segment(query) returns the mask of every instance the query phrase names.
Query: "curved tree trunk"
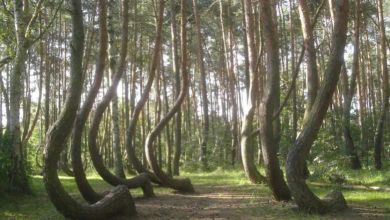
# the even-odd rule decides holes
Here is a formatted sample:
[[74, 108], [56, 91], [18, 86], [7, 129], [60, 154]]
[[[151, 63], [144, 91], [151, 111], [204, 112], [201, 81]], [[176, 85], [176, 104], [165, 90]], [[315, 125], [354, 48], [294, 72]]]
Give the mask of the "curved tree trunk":
[[80, 192], [86, 201], [92, 203], [96, 202], [102, 198], [102, 195], [96, 193], [88, 182], [85, 172], [84, 172], [81, 154], [81, 148], [83, 131], [85, 127], [86, 120], [87, 120], [95, 100], [100, 88], [106, 64], [107, 54], [108, 39], [107, 30], [107, 6], [105, 0], [99, 0], [99, 46], [98, 59], [96, 65], [96, 67], [93, 84], [92, 85], [84, 103], [78, 113], [76, 117], [72, 133], [71, 149], [72, 165], [75, 176], [76, 183]]
[[125, 186], [119, 186], [112, 191], [103, 199], [92, 205], [82, 205], [76, 202], [65, 190], [58, 177], [57, 168], [57, 162], [60, 158], [60, 154], [64, 149], [64, 144], [71, 131], [80, 102], [83, 85], [82, 62], [84, 43], [84, 34], [82, 10], [80, 0], [71, 0], [72, 12], [72, 29], [73, 33], [72, 37], [71, 60], [71, 80], [64, 108], [58, 119], [48, 132], [45, 150], [45, 156], [44, 175], [43, 180], [50, 199], [59, 212], [68, 218], [75, 219], [108, 219], [116, 217], [122, 217], [129, 218], [136, 213], [134, 204], [130, 194]]
[[306, 182], [301, 168], [310, 151], [312, 145], [319, 131], [337, 85], [339, 79], [341, 67], [343, 62], [344, 49], [346, 42], [347, 25], [348, 21], [348, 13], [349, 7], [348, 0], [340, 0], [336, 2], [337, 11], [337, 15], [332, 39], [333, 43], [329, 60], [327, 65], [323, 82], [313, 106], [301, 133], [292, 147], [289, 152], [286, 163], [286, 169], [288, 184], [295, 201], [300, 209], [308, 212], [323, 213], [345, 209], [347, 206], [343, 196], [338, 192], [333, 192], [324, 200], [320, 200], [309, 188]]
[[67, 143], [64, 143], [65, 147], [65, 149], [62, 153], [60, 157], [59, 166], [60, 170], [62, 170], [66, 175], [70, 177], [74, 177], [74, 173], [71, 169], [68, 164], [68, 157], [67, 150], [68, 146]]
[[244, 170], [246, 175], [252, 183], [265, 183], [267, 182], [266, 178], [259, 173], [254, 162], [254, 151], [253, 130], [253, 122], [255, 110], [256, 100], [258, 96], [258, 74], [256, 65], [257, 57], [255, 46], [254, 31], [254, 27], [252, 0], [245, 0], [243, 1], [245, 13], [246, 36], [248, 47], [249, 71], [249, 77], [250, 81], [249, 88], [249, 96], [247, 100], [247, 104], [248, 108], [244, 114], [243, 119], [241, 143], [241, 153]]
[[123, 7], [123, 17], [121, 43], [120, 55], [119, 60], [118, 67], [115, 74], [111, 85], [104, 96], [102, 100], [98, 105], [96, 109], [88, 135], [88, 144], [89, 150], [93, 164], [95, 168], [99, 174], [104, 180], [110, 184], [115, 186], [120, 185], [125, 185], [129, 188], [133, 188], [142, 187], [145, 196], [151, 197], [155, 195], [154, 194], [149, 178], [144, 174], [128, 180], [118, 177], [112, 174], [105, 166], [102, 157], [99, 153], [97, 145], [97, 139], [99, 128], [100, 123], [103, 115], [112, 100], [116, 95], [116, 90], [119, 83], [125, 70], [126, 66], [126, 60], [128, 48], [128, 24], [129, 16], [128, 7]]
[[[317, 59], [316, 50], [314, 42], [314, 34], [313, 32], [315, 19], [313, 22], [311, 18], [311, 13], [306, 0], [299, 0], [299, 12], [301, 23], [301, 27], [303, 34], [304, 41], [305, 55], [307, 65], [306, 78], [307, 96], [306, 107], [304, 115], [304, 121], [306, 120], [310, 112], [318, 91], [319, 85], [319, 80], [317, 64]], [[302, 168], [306, 179], [310, 174], [306, 160]]]
[[[145, 148], [146, 156], [148, 163], [156, 176], [161, 181], [162, 185], [175, 189], [181, 192], [194, 192], [194, 189], [189, 179], [175, 179], [164, 173], [164, 172], [158, 164], [155, 154], [155, 148], [153, 145], [154, 142], [163, 129], [169, 122], [179, 110], [183, 102], [186, 97], [188, 92], [189, 82], [189, 78], [187, 70], [187, 51], [186, 28], [186, 6], [185, 0], [181, 0], [181, 11], [182, 15], [181, 34], [181, 49], [182, 53], [181, 60], [182, 58], [181, 65], [182, 84], [180, 93], [176, 101], [171, 109], [148, 135], [146, 139]], [[159, 19], [161, 23], [163, 16], [163, 11], [164, 1], [161, 0], [160, 2]]]
[[267, 72], [266, 87], [264, 91], [263, 99], [260, 105], [260, 113], [259, 117], [260, 121], [260, 135], [265, 168], [269, 185], [276, 200], [281, 201], [279, 200], [287, 201], [291, 199], [290, 192], [284, 179], [283, 172], [280, 168], [279, 161], [277, 155], [279, 140], [278, 142], [279, 122], [273, 122], [273, 115], [279, 109], [280, 89], [279, 54], [277, 28], [272, 11], [272, 5], [270, 0], [265, 0], [260, 3], [264, 33], [267, 56]]
[[164, 1], [160, 1], [160, 16], [157, 21], [158, 22], [156, 31], [155, 46], [151, 63], [151, 66], [148, 80], [145, 86], [144, 90], [140, 99], [136, 105], [133, 111], [131, 119], [130, 124], [126, 132], [126, 148], [128, 159], [130, 164], [132, 164], [138, 173], [147, 173], [152, 181], [160, 185], [160, 180], [151, 172], [143, 166], [142, 162], [137, 158], [135, 150], [134, 142], [136, 134], [136, 129], [138, 120], [144, 106], [149, 98], [150, 92], [156, 75], [157, 65], [159, 65], [161, 47], [162, 43], [162, 32], [163, 22], [162, 15], [164, 8]]

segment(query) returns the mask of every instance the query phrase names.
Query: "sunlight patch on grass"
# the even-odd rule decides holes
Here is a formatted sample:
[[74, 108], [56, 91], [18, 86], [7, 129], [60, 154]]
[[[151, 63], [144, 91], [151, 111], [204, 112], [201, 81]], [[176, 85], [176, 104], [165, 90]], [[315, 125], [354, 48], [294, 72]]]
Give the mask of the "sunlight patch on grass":
[[[236, 210], [240, 213], [249, 214], [255, 217], [259, 217], [269, 219], [342, 219], [338, 215], [320, 216], [304, 214], [296, 210], [294, 202], [286, 203], [275, 202], [269, 189], [266, 185], [258, 185], [250, 183], [245, 176], [244, 172], [240, 170], [229, 170], [217, 169], [211, 172], [205, 173], [197, 172], [193, 173], [182, 171], [181, 178], [186, 177], [190, 178], [196, 189], [209, 186], [226, 188], [235, 195], [240, 195], [248, 199], [248, 207]], [[32, 176], [31, 181], [34, 192], [34, 195], [29, 196], [17, 195], [7, 195], [0, 197], [0, 219], [63, 219], [63, 217], [57, 212], [47, 196], [42, 176]], [[390, 211], [390, 194], [386, 193], [366, 190], [348, 190], [342, 189], [346, 199], [351, 207], [365, 207], [369, 209], [374, 209], [378, 208]], [[359, 176], [361, 180], [368, 184], [377, 185], [389, 179], [389, 174], [384, 172], [352, 171], [348, 173], [348, 179], [352, 181], [357, 181]], [[68, 193], [72, 195], [77, 201], [84, 202], [80, 195], [73, 177], [64, 176], [60, 176], [61, 181]], [[89, 182], [97, 192], [102, 192], [114, 188], [105, 182], [96, 174], [92, 173], [88, 178]], [[311, 186], [311, 189], [321, 198], [336, 187], [327, 187]], [[153, 186], [157, 196], [173, 192], [175, 190], [157, 186]], [[132, 196], [137, 197], [142, 196], [142, 189], [131, 190]], [[357, 172], [363, 172], [360, 176]]]

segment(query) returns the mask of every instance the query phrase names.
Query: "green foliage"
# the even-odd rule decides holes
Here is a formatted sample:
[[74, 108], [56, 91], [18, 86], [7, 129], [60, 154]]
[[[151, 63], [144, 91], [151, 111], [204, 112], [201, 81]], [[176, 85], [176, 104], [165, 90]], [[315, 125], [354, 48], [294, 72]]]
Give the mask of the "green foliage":
[[6, 189], [8, 187], [7, 180], [9, 175], [10, 167], [12, 166], [11, 155], [11, 149], [8, 147], [10, 142], [9, 136], [5, 134], [2, 138], [0, 144], [0, 193], [2, 193], [2, 190]]

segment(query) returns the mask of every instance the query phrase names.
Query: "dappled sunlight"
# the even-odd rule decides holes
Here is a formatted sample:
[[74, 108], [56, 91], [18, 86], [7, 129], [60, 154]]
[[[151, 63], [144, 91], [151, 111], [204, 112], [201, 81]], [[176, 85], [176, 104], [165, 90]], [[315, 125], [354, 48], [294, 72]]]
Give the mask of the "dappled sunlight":
[[[319, 219], [320, 216], [304, 214], [297, 211], [294, 203], [275, 202], [267, 185], [257, 185], [249, 183], [240, 171], [219, 171], [201, 174], [197, 173], [185, 173], [195, 184], [195, 194], [179, 194], [170, 189], [158, 186], [154, 187], [156, 195], [153, 199], [142, 198], [142, 190], [131, 190], [134, 197], [138, 213], [138, 219], [203, 219], [260, 219]], [[27, 196], [0, 198], [0, 219], [14, 217], [21, 218], [38, 219], [44, 216], [50, 219], [63, 219], [50, 202], [44, 189], [41, 176], [32, 176], [32, 182], [37, 195]], [[342, 190], [349, 204], [351, 209], [337, 215], [323, 215], [320, 219], [381, 218], [390, 217], [390, 195], [386, 193], [371, 191], [363, 189], [355, 190], [348, 189]], [[77, 201], [85, 203], [79, 193], [72, 177], [63, 176], [59, 177], [67, 190]], [[102, 191], [113, 188], [96, 175], [87, 177], [96, 191]], [[315, 185], [311, 186], [315, 193], [321, 196], [325, 195], [332, 187]]]

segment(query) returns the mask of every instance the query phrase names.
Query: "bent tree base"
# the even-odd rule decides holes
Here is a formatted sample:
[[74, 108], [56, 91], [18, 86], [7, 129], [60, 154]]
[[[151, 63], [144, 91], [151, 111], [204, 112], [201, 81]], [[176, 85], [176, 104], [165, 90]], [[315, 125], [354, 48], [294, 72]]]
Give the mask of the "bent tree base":
[[82, 63], [84, 43], [84, 31], [82, 7], [81, 0], [71, 0], [72, 29], [71, 66], [70, 70], [71, 74], [70, 84], [64, 107], [58, 119], [51, 128], [47, 135], [45, 150], [44, 168], [43, 172], [44, 174], [43, 178], [47, 193], [51, 201], [59, 212], [67, 218], [74, 219], [128, 219], [136, 213], [134, 202], [126, 186], [119, 186], [109, 193], [101, 200], [91, 205], [84, 205], [80, 204], [69, 195], [65, 190], [59, 179], [57, 171], [61, 152], [63, 152], [65, 142], [71, 131], [75, 120], [77, 111], [79, 107], [83, 86], [83, 80]]
[[[154, 142], [163, 129], [180, 109], [181, 106], [186, 96], [189, 85], [189, 79], [187, 71], [187, 53], [186, 30], [186, 26], [185, 1], [181, 0], [181, 5], [182, 21], [181, 32], [182, 40], [181, 38], [182, 60], [182, 86], [178, 97], [175, 102], [173, 106], [163, 118], [159, 122], [156, 126], [148, 135], [145, 142], [145, 149], [146, 157], [147, 161], [153, 172], [156, 176], [161, 182], [163, 186], [169, 187], [179, 191], [179, 192], [190, 193], [195, 192], [194, 188], [189, 179], [175, 179], [165, 173], [158, 164], [155, 154], [156, 149], [155, 148]], [[159, 6], [158, 27], [158, 32], [160, 33], [162, 29], [164, 9], [164, 1], [161, 1]]]
[[330, 104], [339, 79], [345, 49], [349, 7], [348, 0], [338, 0], [336, 6], [336, 10], [337, 14], [332, 39], [332, 50], [327, 64], [323, 81], [321, 87], [301, 132], [294, 144], [290, 149], [287, 157], [286, 166], [287, 181], [293, 197], [299, 208], [310, 213], [318, 213], [323, 214], [329, 212], [341, 211], [347, 208], [346, 202], [343, 196], [340, 192], [332, 192], [326, 196], [324, 200], [320, 200], [309, 188], [305, 180], [302, 168], [310, 152], [310, 150], [318, 134]]
[[333, 191], [326, 195], [323, 200], [317, 197], [310, 189], [306, 183], [306, 177], [301, 173], [296, 172], [301, 170], [302, 165], [297, 162], [300, 160], [294, 159], [295, 163], [291, 163], [287, 164], [287, 169], [286, 169], [289, 186], [291, 190], [292, 195], [300, 210], [310, 213], [315, 213], [324, 214], [330, 212], [335, 212], [344, 210], [348, 208], [347, 204], [344, 197], [340, 191]]

